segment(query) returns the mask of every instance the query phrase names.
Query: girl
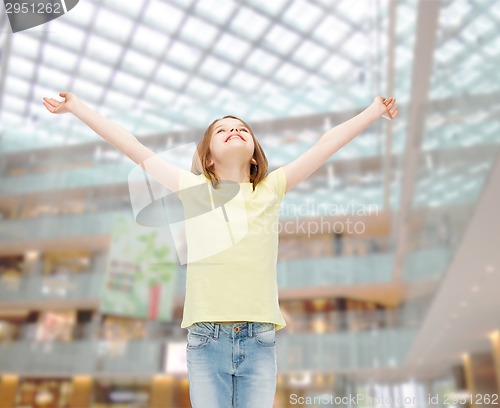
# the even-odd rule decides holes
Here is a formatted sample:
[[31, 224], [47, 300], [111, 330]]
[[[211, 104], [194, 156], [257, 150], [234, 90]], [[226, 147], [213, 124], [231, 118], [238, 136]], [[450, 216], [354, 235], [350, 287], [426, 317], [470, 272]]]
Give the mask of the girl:
[[[43, 105], [53, 114], [70, 112], [135, 162], [143, 166], [147, 163], [146, 171], [158, 181], [178, 195], [184, 205], [185, 213], [194, 212], [200, 216], [186, 221], [188, 255], [185, 303], [181, 327], [187, 329], [187, 362], [191, 403], [197, 408], [272, 408], [274, 399], [277, 375], [275, 333], [286, 325], [279, 308], [276, 272], [278, 237], [277, 229], [272, 227], [278, 220], [280, 203], [286, 193], [312, 174], [333, 154], [381, 117], [393, 120], [398, 113], [394, 98], [376, 97], [371, 105], [356, 116], [326, 132], [316, 144], [292, 162], [268, 173], [266, 156], [248, 124], [236, 117], [228, 116], [215, 120], [206, 130], [195, 155], [191, 173], [183, 170], [161, 158], [142, 144], [129, 132], [97, 114], [70, 92], [62, 92], [63, 101], [44, 97]], [[235, 187], [221, 206], [223, 216], [204, 219], [204, 213], [190, 207], [191, 203], [210, 202], [210, 208], [214, 208], [214, 198], [225, 182]]]

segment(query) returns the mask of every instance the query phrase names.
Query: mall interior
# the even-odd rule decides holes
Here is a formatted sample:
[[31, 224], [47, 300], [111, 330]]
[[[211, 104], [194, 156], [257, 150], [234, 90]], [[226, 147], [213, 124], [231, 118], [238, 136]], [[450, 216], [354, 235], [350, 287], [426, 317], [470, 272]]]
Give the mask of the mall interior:
[[194, 146], [211, 120], [229, 114], [246, 119], [263, 147], [272, 170], [288, 163], [312, 146], [324, 132], [362, 111], [378, 95], [397, 97], [399, 116], [393, 121], [379, 120], [334, 155], [308, 179], [286, 194], [281, 206], [277, 271], [280, 306], [288, 326], [276, 333], [278, 371], [275, 407], [492, 407], [500, 405], [500, 254], [499, 250], [500, 163], [498, 159], [500, 139], [500, 2], [492, 0], [337, 0], [134, 0], [82, 0], [73, 10], [45, 24], [15, 34], [3, 9], [0, 21], [0, 408], [181, 408], [190, 406], [186, 359], [186, 330], [181, 328], [186, 277], [176, 249], [175, 226], [158, 216], [140, 218], [165, 193], [155, 189], [155, 200], [138, 166], [71, 115], [50, 115], [41, 100], [69, 90], [106, 117], [128, 129], [147, 147], [189, 171]]

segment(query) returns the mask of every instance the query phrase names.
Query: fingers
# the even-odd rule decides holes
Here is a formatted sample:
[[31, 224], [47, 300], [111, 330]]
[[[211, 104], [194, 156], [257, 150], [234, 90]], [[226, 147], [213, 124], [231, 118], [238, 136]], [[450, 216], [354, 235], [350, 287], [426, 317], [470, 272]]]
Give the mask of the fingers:
[[52, 98], [48, 98], [44, 97], [43, 100], [52, 106], [55, 107], [59, 106], [60, 102]]
[[396, 99], [392, 97], [387, 99], [384, 102], [384, 103], [387, 107], [387, 108], [391, 109], [391, 108], [394, 104], [396, 100]]
[[44, 100], [43, 103], [43, 104], [47, 109], [48, 110], [53, 113], [55, 113], [56, 109], [56, 108]]

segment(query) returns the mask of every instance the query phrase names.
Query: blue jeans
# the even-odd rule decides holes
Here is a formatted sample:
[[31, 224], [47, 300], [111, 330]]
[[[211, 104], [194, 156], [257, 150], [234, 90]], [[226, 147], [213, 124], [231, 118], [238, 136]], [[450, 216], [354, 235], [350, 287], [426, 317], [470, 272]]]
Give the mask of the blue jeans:
[[250, 322], [217, 324], [212, 322], [199, 322], [188, 327], [187, 344], [187, 361], [190, 397], [193, 408], [272, 408], [276, 389], [277, 368], [275, 338], [275, 325], [271, 323]]

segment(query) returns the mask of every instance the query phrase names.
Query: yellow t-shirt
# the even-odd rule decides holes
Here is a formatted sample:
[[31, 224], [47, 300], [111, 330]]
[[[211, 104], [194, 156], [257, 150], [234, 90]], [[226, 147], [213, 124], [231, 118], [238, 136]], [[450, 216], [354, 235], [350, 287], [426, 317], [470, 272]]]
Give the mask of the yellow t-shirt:
[[254, 192], [252, 183], [224, 183], [219, 189], [213, 189], [210, 180], [203, 175], [196, 175], [183, 171], [180, 176], [178, 196], [183, 203], [185, 220], [184, 222], [187, 247], [187, 265], [186, 292], [183, 316], [181, 327], [186, 328], [195, 322], [208, 321], [253, 321], [274, 323], [277, 331], [287, 326], [279, 307], [276, 269], [277, 259], [280, 204], [285, 195], [286, 181], [284, 170], [280, 167], [267, 175], [256, 187]]

